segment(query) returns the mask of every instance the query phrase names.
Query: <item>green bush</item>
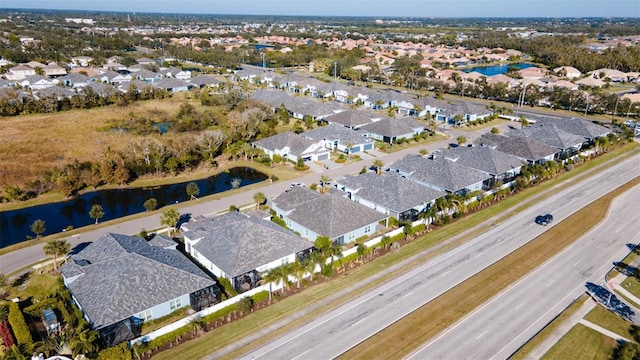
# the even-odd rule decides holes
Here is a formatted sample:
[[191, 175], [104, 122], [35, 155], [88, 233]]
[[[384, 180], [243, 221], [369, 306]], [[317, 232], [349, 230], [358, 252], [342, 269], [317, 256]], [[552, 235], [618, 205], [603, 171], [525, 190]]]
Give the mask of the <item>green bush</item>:
[[55, 298], [46, 298], [41, 301], [30, 306], [24, 309], [24, 313], [25, 313], [33, 317], [38, 318], [42, 316], [42, 311], [48, 308], [52, 308], [59, 304], [59, 300]]
[[257, 293], [252, 296], [254, 303], [257, 303], [266, 299], [268, 299], [269, 295], [269, 292], [267, 291], [262, 291], [258, 293]]
[[342, 258], [341, 261], [344, 263], [349, 263], [354, 261], [358, 258], [359, 254], [356, 252], [354, 253], [349, 255]]
[[224, 278], [219, 278], [218, 280], [220, 284], [224, 287], [225, 292], [229, 297], [233, 297], [238, 295], [237, 291], [234, 289], [231, 283], [228, 279]]
[[124, 342], [116, 346], [107, 348], [103, 350], [98, 353], [97, 360], [131, 360], [132, 358], [131, 352], [128, 347], [128, 343]]
[[368, 235], [364, 235], [359, 237], [354, 241], [357, 243], [359, 243], [367, 239], [368, 237]]
[[309, 187], [310, 190], [316, 191], [318, 186], [318, 184], [316, 183], [312, 183]]
[[424, 224], [418, 224], [411, 229], [410, 234], [412, 235], [420, 232], [425, 230], [426, 229], [426, 225]]
[[29, 329], [22, 313], [17, 303], [11, 302], [8, 303], [9, 311], [8, 320], [17, 342], [21, 347], [25, 347], [30, 348], [33, 343], [33, 339]]

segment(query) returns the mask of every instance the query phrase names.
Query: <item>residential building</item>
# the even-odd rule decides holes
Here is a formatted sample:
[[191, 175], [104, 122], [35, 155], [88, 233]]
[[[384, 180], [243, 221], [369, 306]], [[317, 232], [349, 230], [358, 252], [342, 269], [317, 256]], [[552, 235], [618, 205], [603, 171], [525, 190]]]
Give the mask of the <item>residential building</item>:
[[65, 286], [69, 289], [74, 301], [83, 312], [92, 329], [97, 330], [104, 345], [110, 346], [139, 336], [139, 325], [144, 322], [163, 317], [181, 308], [189, 306], [198, 311], [220, 301], [220, 292], [214, 281], [195, 264], [172, 246], [165, 244], [158, 246], [139, 237], [107, 233], [70, 258], [69, 262], [62, 266], [61, 270]]
[[358, 130], [366, 136], [377, 140], [392, 144], [400, 140], [406, 140], [413, 139], [414, 136], [422, 134], [426, 129], [426, 125], [421, 123], [410, 117], [406, 117], [401, 119], [385, 117], [385, 118], [363, 126]]
[[329, 123], [328, 125], [319, 127], [301, 134], [306, 138], [320, 143], [320, 145], [328, 149], [341, 151], [348, 154], [353, 154], [362, 151], [372, 150], [374, 146], [373, 140], [366, 138], [363, 134], [359, 132], [335, 123]]
[[181, 225], [181, 231], [184, 236], [185, 250], [205, 268], [217, 277], [228, 279], [236, 290], [241, 293], [249, 290], [256, 286], [261, 278], [261, 273], [282, 265], [295, 262], [313, 247], [312, 243], [268, 220], [246, 215], [236, 211], [232, 211], [223, 215], [200, 219]]
[[331, 193], [324, 195], [318, 192], [300, 186], [296, 186], [281, 194], [272, 201], [272, 207], [278, 217], [285, 221], [286, 225], [294, 231], [300, 233], [302, 237], [314, 241], [319, 236], [327, 236], [336, 244], [341, 245], [352, 242], [359, 238], [373, 235], [377, 230], [381, 221], [386, 220], [388, 216], [365, 206], [356, 203], [346, 198]]
[[325, 161], [329, 159], [331, 151], [318, 141], [307, 138], [299, 134], [288, 131], [273, 136], [252, 142], [253, 147], [261, 149], [272, 159], [275, 154], [279, 155], [285, 160], [289, 160], [296, 163], [299, 157], [306, 161]]

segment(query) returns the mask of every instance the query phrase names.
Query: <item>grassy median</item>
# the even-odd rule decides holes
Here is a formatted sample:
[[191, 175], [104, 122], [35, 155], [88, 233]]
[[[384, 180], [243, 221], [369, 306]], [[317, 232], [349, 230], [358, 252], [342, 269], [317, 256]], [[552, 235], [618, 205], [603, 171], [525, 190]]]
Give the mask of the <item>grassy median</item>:
[[[348, 359], [378, 359], [401, 358], [453, 324], [519, 279], [536, 268], [589, 231], [605, 217], [611, 202], [614, 198], [640, 183], [640, 177], [616, 189], [559, 223], [538, 237], [484, 270], [467, 280], [345, 353], [341, 358]], [[464, 302], [457, 301], [464, 298]], [[391, 343], [388, 339], [394, 339]]]

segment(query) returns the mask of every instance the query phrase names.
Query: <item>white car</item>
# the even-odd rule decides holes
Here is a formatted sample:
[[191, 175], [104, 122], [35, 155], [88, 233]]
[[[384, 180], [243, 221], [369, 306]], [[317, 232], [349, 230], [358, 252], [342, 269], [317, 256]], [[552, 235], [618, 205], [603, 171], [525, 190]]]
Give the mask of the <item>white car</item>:
[[307, 186], [303, 183], [301, 182], [292, 182], [291, 184], [291, 188], [296, 187], [294, 186], [299, 186], [303, 187]]

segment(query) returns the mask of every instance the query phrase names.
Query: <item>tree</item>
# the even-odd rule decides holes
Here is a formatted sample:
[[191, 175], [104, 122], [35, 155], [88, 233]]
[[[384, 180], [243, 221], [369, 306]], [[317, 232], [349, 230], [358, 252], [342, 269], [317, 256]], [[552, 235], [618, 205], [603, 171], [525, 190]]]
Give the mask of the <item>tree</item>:
[[198, 196], [200, 192], [200, 190], [196, 182], [191, 182], [186, 185], [186, 192], [188, 197], [192, 200]]
[[467, 138], [465, 136], [461, 135], [455, 140], [457, 141], [457, 145], [460, 146], [467, 142]]
[[161, 216], [161, 224], [167, 226], [169, 229], [169, 235], [171, 236], [173, 233], [175, 229], [180, 218], [180, 213], [174, 208], [168, 208]]
[[71, 338], [70, 345], [74, 355], [91, 355], [98, 350], [97, 339], [98, 339], [98, 335], [97, 331], [92, 330], [86, 326], [79, 329], [80, 331]]
[[256, 207], [259, 208], [260, 206], [261, 205], [265, 203], [266, 199], [266, 197], [264, 193], [262, 192], [258, 192], [254, 194], [253, 199], [256, 204]]
[[351, 159], [351, 150], [354, 144], [351, 142], [347, 142], [346, 145], [347, 155], [348, 159]]
[[239, 188], [241, 183], [241, 179], [239, 178], [233, 178], [231, 181], [231, 188], [233, 189], [237, 189]]
[[320, 251], [321, 253], [326, 255], [327, 250], [331, 247], [332, 243], [331, 239], [326, 236], [318, 236], [314, 242], [314, 247]]
[[291, 265], [291, 271], [294, 276], [296, 279], [296, 287], [299, 289], [301, 285], [301, 282], [305, 275], [307, 271], [307, 267], [303, 263], [298, 260], [297, 260], [292, 264]]
[[146, 211], [149, 212], [155, 210], [157, 207], [157, 200], [154, 198], [150, 198], [144, 202], [143, 205]]
[[36, 234], [36, 240], [38, 240], [42, 234], [46, 231], [45, 225], [45, 221], [40, 219], [37, 219], [31, 224], [30, 229], [32, 232]]
[[421, 148], [419, 152], [420, 154], [420, 155], [424, 157], [425, 156], [428, 154], [428, 150], [426, 148], [422, 148], [422, 150]]
[[57, 270], [57, 256], [65, 256], [70, 250], [70, 244], [64, 239], [59, 239], [57, 240], [52, 240], [47, 242], [43, 248], [44, 254], [48, 256], [53, 256], [54, 269]]
[[380, 175], [382, 171], [382, 166], [383, 168], [384, 164], [381, 159], [376, 159], [375, 161], [374, 159], [373, 165], [376, 169], [376, 172], [379, 176]]
[[90, 217], [95, 220], [95, 224], [98, 224], [99, 219], [100, 219], [105, 215], [102, 206], [98, 204], [96, 204], [91, 207], [89, 214]]
[[320, 182], [321, 188], [322, 186], [322, 191], [323, 193], [327, 191], [326, 187], [329, 183], [331, 180], [331, 178], [329, 176], [325, 175], [321, 175]]

